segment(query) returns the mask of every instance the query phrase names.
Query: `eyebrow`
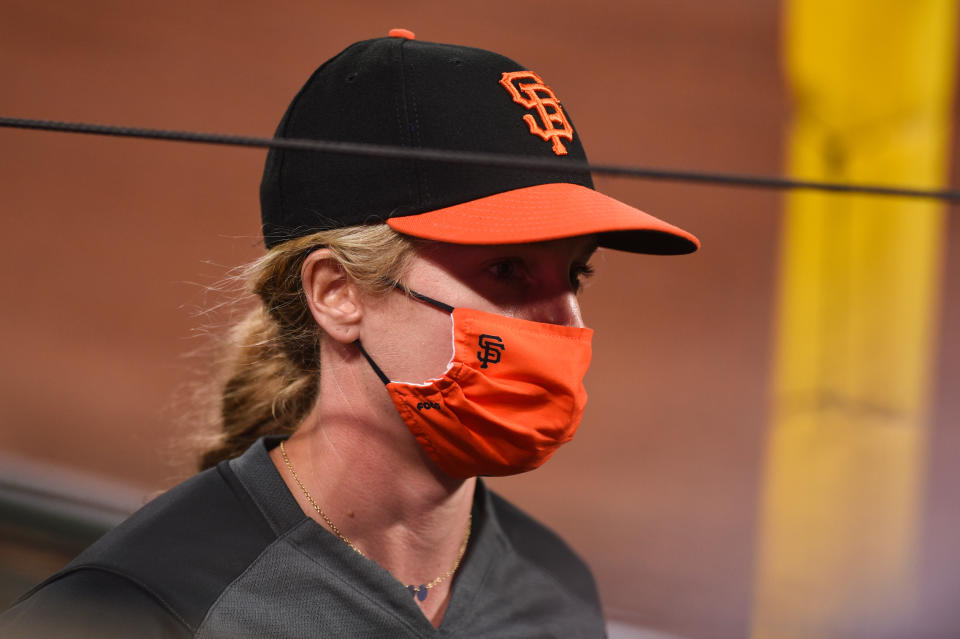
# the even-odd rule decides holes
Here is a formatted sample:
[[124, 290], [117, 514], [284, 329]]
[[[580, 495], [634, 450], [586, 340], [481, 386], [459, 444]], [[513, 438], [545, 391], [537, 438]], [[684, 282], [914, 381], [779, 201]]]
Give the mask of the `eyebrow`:
[[598, 239], [594, 239], [594, 240], [581, 254], [586, 261], [590, 260], [596, 253], [599, 248], [600, 248]]

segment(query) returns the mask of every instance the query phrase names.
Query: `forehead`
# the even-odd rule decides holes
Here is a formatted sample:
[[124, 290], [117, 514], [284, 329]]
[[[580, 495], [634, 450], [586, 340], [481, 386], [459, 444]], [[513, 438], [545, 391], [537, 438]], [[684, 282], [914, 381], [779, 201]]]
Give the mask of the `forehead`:
[[447, 268], [454, 268], [479, 263], [484, 263], [501, 258], [520, 258], [547, 263], [554, 262], [566, 264], [587, 261], [595, 251], [598, 245], [597, 235], [587, 235], [533, 243], [481, 245], [469, 245], [438, 242], [432, 242], [423, 246], [417, 250], [417, 256], [425, 260]]

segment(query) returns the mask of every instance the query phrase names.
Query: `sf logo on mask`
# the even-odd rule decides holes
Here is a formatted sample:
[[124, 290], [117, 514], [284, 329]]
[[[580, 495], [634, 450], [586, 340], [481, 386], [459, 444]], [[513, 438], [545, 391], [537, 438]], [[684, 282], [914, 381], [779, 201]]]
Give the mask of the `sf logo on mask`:
[[478, 345], [484, 350], [476, 352], [478, 359], [481, 363], [481, 368], [487, 368], [489, 364], [494, 364], [500, 362], [501, 358], [501, 352], [506, 349], [503, 340], [498, 336], [484, 334], [479, 335]]

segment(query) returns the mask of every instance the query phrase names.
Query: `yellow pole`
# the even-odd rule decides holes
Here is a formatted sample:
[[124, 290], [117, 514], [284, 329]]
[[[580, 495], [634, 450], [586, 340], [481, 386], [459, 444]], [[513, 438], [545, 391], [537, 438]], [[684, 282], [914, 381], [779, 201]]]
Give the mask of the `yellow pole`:
[[[864, 637], [909, 626], [914, 595], [930, 375], [935, 338], [944, 219], [942, 205], [914, 200], [801, 193], [788, 196], [783, 237], [771, 427], [766, 450], [766, 477], [762, 497], [752, 630], [754, 639]], [[953, 0], [786, 0], [784, 37], [787, 74], [796, 102], [788, 156], [789, 173], [800, 178], [941, 187], [947, 174], [956, 50], [957, 6]]]

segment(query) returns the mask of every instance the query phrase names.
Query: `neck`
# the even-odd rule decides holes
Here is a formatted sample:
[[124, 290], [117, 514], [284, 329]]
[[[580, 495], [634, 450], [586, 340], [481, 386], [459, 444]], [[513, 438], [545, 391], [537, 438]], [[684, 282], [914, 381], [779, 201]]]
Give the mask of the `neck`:
[[[284, 447], [305, 489], [338, 529], [354, 546], [405, 585], [423, 585], [448, 572], [456, 561], [465, 536], [474, 493], [475, 479], [457, 480], [440, 472], [423, 452], [393, 408], [384, 387], [369, 387], [367, 377], [349, 369], [331, 370], [325, 367], [315, 408]], [[448, 600], [453, 575], [432, 588], [420, 605], [425, 615], [438, 626]], [[326, 528], [330, 528], [310, 502], [289, 471], [277, 447], [270, 455], [304, 512]], [[375, 399], [377, 392], [385, 398], [390, 412], [384, 410], [384, 403]]]

